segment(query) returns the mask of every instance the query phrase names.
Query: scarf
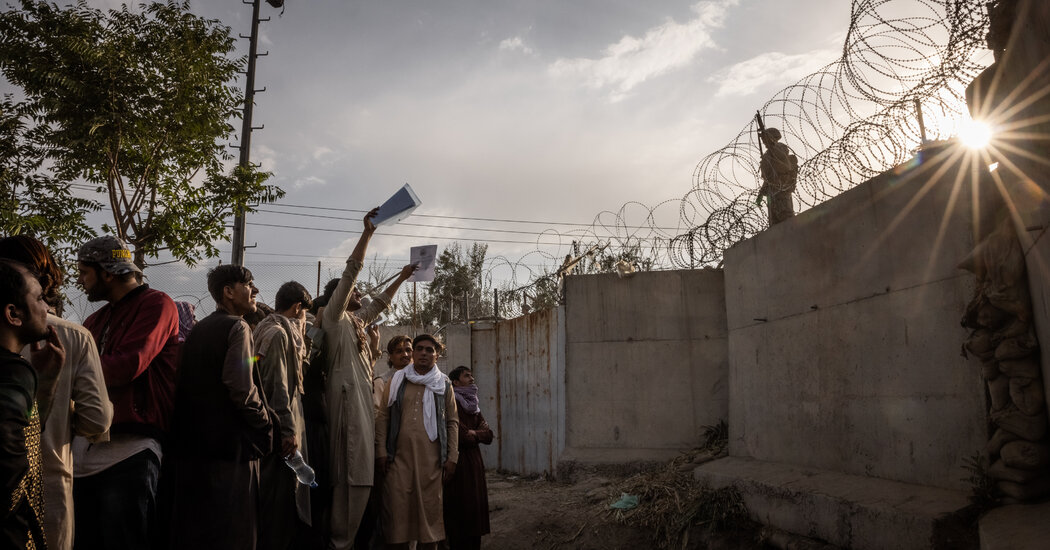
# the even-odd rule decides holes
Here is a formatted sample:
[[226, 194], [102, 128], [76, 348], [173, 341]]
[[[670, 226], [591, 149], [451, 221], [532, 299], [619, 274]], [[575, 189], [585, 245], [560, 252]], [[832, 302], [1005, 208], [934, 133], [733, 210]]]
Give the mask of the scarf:
[[479, 414], [480, 412], [478, 393], [478, 388], [476, 384], [472, 384], [468, 386], [453, 386], [456, 400], [460, 409], [470, 414]]
[[179, 321], [179, 330], [178, 341], [183, 342], [196, 323], [195, 314], [195, 306], [189, 302], [181, 301], [175, 302], [177, 308]]
[[395, 402], [401, 385], [406, 378], [412, 383], [425, 386], [422, 403], [424, 422], [424, 427], [430, 441], [436, 441], [438, 437], [435, 406], [435, 395], [444, 395], [447, 377], [438, 369], [436, 363], [425, 375], [419, 375], [415, 370], [413, 363], [394, 373], [390, 383], [388, 406]]
[[259, 338], [256, 346], [256, 352], [262, 355], [266, 355], [274, 338], [282, 328], [287, 334], [295, 355], [299, 360], [299, 365], [289, 366], [295, 369], [298, 392], [303, 393], [303, 375], [301, 364], [306, 357], [308, 351], [305, 344], [304, 328], [300, 319], [292, 319], [278, 313], [272, 313], [262, 320], [257, 326], [255, 331]]

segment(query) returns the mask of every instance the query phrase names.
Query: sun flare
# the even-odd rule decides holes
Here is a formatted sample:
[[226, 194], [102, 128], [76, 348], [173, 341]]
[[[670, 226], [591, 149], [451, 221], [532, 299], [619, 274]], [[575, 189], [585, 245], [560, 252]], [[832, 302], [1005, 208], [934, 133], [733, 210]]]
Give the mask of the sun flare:
[[978, 121], [971, 121], [964, 122], [960, 127], [958, 136], [961, 142], [968, 147], [972, 149], [982, 149], [988, 146], [991, 140], [993, 133], [991, 128], [988, 124]]

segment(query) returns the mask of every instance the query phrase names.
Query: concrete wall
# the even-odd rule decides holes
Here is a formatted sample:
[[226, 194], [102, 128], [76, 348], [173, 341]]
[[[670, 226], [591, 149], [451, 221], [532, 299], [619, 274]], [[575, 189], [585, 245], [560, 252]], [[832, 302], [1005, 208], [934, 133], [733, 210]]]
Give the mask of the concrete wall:
[[720, 270], [642, 272], [623, 279], [613, 274], [574, 276], [566, 279], [565, 452], [562, 459], [613, 463], [664, 458], [698, 445], [703, 427], [727, 418], [728, 357], [723, 274]]
[[962, 463], [986, 444], [986, 409], [978, 362], [962, 358], [959, 347], [968, 334], [958, 323], [973, 292], [973, 277], [955, 267], [973, 248], [969, 187], [949, 173], [932, 181], [931, 170], [917, 170], [899, 178], [888, 174], [870, 181], [730, 249], [725, 255], [726, 299], [729, 332], [730, 392], [730, 455], [953, 489], [964, 489]]

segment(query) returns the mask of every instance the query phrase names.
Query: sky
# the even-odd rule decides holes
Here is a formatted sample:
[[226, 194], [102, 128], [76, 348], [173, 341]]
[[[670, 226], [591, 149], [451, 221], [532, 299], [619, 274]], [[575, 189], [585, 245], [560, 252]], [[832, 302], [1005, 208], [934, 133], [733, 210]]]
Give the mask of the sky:
[[[358, 234], [253, 225], [262, 224], [358, 231], [361, 214], [293, 207], [288, 205], [368, 210], [409, 182], [424, 203], [415, 214], [585, 224], [634, 200], [649, 205], [681, 197], [691, 189], [693, 169], [704, 156], [729, 142], [774, 93], [839, 56], [851, 6], [846, 0], [574, 1], [446, 1], [352, 2], [344, 0], [287, 0], [284, 13], [263, 3], [260, 50], [270, 54], [258, 60], [256, 87], [267, 91], [257, 96], [254, 124], [266, 126], [252, 135], [252, 156], [288, 194], [279, 203], [248, 217], [246, 258], [246, 265], [311, 264], [347, 256]], [[401, 225], [380, 229], [368, 252], [399, 266], [408, 260], [409, 246], [428, 244], [448, 245], [451, 239], [525, 242], [490, 242], [489, 257], [501, 255], [536, 269], [552, 262], [529, 252], [575, 226], [413, 217], [405, 222], [449, 226], [441, 228]], [[202, 16], [219, 19], [236, 33], [250, 32], [251, 7], [238, 0], [193, 0], [190, 9]], [[123, 3], [112, 0], [88, 0], [90, 5], [113, 9]], [[222, 243], [223, 261], [229, 261], [230, 244]], [[566, 250], [540, 246], [558, 258]]]

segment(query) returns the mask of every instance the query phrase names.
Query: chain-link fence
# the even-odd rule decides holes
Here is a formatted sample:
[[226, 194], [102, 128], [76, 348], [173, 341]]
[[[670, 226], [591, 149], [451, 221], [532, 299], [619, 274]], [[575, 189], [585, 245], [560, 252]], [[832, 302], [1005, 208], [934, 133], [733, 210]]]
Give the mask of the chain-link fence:
[[[263, 262], [246, 264], [253, 274], [255, 284], [259, 289], [258, 301], [272, 305], [278, 288], [285, 282], [296, 281], [304, 285], [314, 297], [321, 295], [326, 284], [332, 279], [340, 277], [345, 267], [345, 262], [333, 259], [316, 262]], [[215, 310], [215, 304], [207, 289], [207, 272], [217, 264], [200, 265], [191, 268], [180, 262], [147, 267], [144, 271], [145, 282], [152, 288], [165, 292], [175, 301], [184, 301], [196, 306], [198, 320]], [[457, 296], [447, 300], [447, 311], [441, 310], [443, 318], [462, 321], [495, 316], [493, 307], [495, 294], [489, 289], [481, 300], [477, 292], [469, 296]], [[427, 299], [429, 283], [405, 283], [400, 289], [388, 315], [391, 323], [399, 320], [411, 325], [413, 311], [419, 311], [421, 307], [413, 308], [413, 301], [420, 303]], [[358, 283], [365, 292], [381, 292], [387, 285], [377, 288], [378, 284], [395, 274], [401, 265], [394, 268], [395, 261], [367, 261], [358, 278]], [[65, 290], [67, 301], [63, 316], [80, 323], [101, 306], [102, 302], [90, 302], [79, 287], [69, 285]], [[500, 308], [503, 318], [520, 314], [519, 302], [504, 302]], [[440, 307], [446, 307], [443, 299]]]

